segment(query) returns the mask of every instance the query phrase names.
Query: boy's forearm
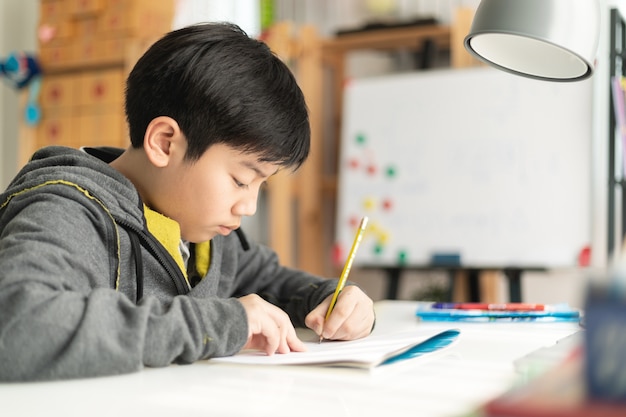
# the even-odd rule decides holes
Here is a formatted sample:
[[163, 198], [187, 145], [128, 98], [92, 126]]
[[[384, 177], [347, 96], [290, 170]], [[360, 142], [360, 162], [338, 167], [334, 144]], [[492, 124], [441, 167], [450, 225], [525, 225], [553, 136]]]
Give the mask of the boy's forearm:
[[138, 306], [117, 292], [107, 289], [96, 289], [86, 297], [78, 293], [51, 291], [41, 286], [30, 284], [26, 287], [0, 288], [0, 304], [4, 306], [0, 327], [0, 381], [31, 381], [100, 376], [134, 372], [145, 366], [166, 366], [171, 363], [190, 363], [204, 358], [234, 354], [245, 344], [247, 337], [247, 324], [243, 308], [236, 299], [214, 299], [196, 300], [187, 296], [176, 297], [169, 307], [153, 298], [147, 298]]

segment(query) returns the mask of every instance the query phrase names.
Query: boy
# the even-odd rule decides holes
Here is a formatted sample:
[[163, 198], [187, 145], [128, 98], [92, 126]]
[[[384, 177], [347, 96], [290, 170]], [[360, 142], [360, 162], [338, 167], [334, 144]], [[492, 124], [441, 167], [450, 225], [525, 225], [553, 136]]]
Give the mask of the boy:
[[260, 349], [268, 354], [305, 350], [293, 326], [307, 326], [325, 338], [348, 340], [367, 336], [375, 323], [372, 302], [357, 286], [346, 286], [328, 322], [323, 319], [337, 280], [326, 280], [280, 266], [272, 250], [246, 241], [239, 229], [241, 218], [255, 213], [258, 193], [263, 183], [280, 169], [300, 167], [309, 152], [309, 125], [304, 99], [290, 71], [266, 46], [230, 24], [203, 24], [173, 31], [154, 44], [139, 60], [126, 81], [126, 112], [132, 146], [125, 151], [107, 148], [76, 150], [52, 146], [38, 151], [0, 197], [0, 380], [41, 380], [97, 376], [137, 371], [144, 366], [162, 366], [233, 354], [244, 348]]

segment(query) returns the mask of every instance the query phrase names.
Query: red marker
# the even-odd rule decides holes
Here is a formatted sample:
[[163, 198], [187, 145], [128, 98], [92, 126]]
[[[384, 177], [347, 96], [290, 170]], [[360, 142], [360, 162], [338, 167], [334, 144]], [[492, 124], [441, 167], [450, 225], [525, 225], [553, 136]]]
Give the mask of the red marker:
[[503, 311], [542, 311], [546, 309], [543, 304], [515, 303], [474, 303], [470, 302], [468, 303], [434, 303], [432, 307], [438, 309], [476, 310]]

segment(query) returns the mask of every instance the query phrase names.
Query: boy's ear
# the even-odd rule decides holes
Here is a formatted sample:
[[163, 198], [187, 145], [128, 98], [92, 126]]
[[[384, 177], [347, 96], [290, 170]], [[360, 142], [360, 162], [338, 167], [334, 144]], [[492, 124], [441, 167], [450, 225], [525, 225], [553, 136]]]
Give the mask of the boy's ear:
[[[167, 166], [170, 162], [171, 158], [175, 156], [183, 157], [186, 149], [183, 135], [178, 124], [173, 118], [165, 116], [159, 116], [151, 121], [148, 126], [145, 133], [143, 146], [146, 154], [151, 163], [157, 167], [161, 168]], [[182, 155], [178, 155], [181, 151]]]

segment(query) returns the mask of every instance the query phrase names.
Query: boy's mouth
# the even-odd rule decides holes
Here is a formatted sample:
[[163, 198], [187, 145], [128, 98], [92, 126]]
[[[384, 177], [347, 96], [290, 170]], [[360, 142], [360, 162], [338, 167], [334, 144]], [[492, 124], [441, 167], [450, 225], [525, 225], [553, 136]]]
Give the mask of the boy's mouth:
[[230, 234], [233, 230], [237, 228], [238, 227], [233, 227], [221, 225], [218, 228], [219, 234], [226, 236]]

